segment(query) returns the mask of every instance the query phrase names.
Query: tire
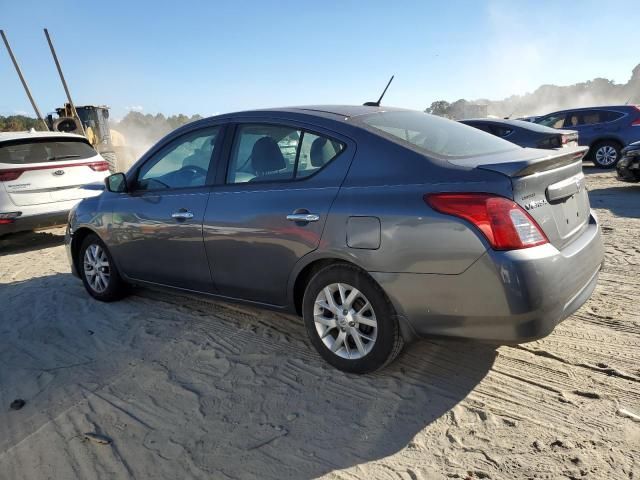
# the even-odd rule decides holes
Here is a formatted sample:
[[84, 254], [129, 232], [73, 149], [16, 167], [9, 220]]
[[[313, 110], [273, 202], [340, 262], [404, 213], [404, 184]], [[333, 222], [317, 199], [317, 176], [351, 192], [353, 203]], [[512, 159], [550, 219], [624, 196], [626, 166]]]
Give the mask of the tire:
[[393, 361], [402, 349], [404, 342], [399, 330], [398, 320], [394, 309], [381, 287], [370, 277], [355, 266], [343, 264], [335, 264], [322, 269], [311, 279], [306, 288], [303, 300], [303, 317], [310, 340], [320, 355], [330, 364], [340, 370], [351, 373], [364, 374], [380, 369]]
[[591, 148], [590, 157], [596, 167], [604, 169], [610, 169], [614, 168], [621, 157], [621, 145], [614, 141], [603, 141], [595, 143]]
[[[77, 263], [79, 272], [86, 290], [95, 299], [105, 302], [117, 301], [127, 295], [128, 291], [128, 286], [121, 278], [114, 263], [111, 255], [106, 246], [98, 236], [94, 234], [90, 234], [83, 241], [78, 253]], [[96, 272], [98, 268], [104, 268], [107, 270], [91, 275], [92, 271]]]

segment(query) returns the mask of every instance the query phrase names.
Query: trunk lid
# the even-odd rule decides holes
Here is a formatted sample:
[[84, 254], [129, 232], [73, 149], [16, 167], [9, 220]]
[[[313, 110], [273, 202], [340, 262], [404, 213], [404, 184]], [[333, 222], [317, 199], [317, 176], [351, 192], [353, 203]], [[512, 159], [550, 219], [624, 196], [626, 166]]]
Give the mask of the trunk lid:
[[562, 248], [580, 235], [588, 226], [590, 215], [590, 205], [586, 188], [584, 175], [582, 171], [582, 160], [588, 149], [583, 146], [555, 151], [530, 149], [525, 149], [521, 152], [508, 152], [498, 155], [451, 161], [452, 163], [497, 172], [510, 178], [513, 189], [513, 200], [532, 216], [547, 236], [550, 242], [558, 249]]

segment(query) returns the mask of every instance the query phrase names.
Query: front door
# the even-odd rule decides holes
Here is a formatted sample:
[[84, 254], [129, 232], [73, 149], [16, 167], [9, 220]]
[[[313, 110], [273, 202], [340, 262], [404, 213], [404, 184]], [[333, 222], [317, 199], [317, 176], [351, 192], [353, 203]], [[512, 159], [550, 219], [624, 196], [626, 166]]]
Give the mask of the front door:
[[212, 280], [203, 243], [202, 224], [214, 173], [216, 145], [221, 140], [220, 127], [211, 127], [192, 131], [168, 142], [132, 173], [136, 178], [129, 181], [130, 192], [121, 194], [113, 200], [112, 221], [110, 232], [113, 254], [121, 270], [130, 278], [204, 292], [214, 291]]
[[256, 123], [237, 125], [224, 185], [216, 186], [212, 192], [204, 219], [204, 231], [205, 247], [218, 292], [226, 296], [275, 305], [285, 305], [289, 275], [299, 259], [317, 248], [330, 207], [346, 174], [354, 149], [347, 147], [351, 141], [338, 139], [292, 126], [281, 126]]

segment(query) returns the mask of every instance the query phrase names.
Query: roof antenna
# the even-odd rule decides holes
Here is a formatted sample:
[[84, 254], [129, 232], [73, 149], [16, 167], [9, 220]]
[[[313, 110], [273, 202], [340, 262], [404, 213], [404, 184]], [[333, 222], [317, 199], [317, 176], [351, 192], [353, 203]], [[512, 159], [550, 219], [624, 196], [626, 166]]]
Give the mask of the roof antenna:
[[393, 80], [394, 79], [394, 75], [392, 75], [389, 81], [383, 91], [377, 102], [366, 102], [362, 105], [367, 106], [379, 107], [381, 103], [381, 101], [385, 94], [389, 86]]

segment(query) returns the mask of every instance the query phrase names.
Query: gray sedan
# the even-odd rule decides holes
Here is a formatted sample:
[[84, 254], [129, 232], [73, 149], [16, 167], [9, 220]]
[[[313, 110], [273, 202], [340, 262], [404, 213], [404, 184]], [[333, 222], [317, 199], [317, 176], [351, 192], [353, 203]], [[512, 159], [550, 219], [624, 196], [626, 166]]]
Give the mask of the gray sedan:
[[311, 341], [323, 358], [339, 369], [359, 373], [374, 371], [395, 359], [406, 341], [429, 335], [460, 337], [511, 343], [528, 341], [549, 334], [556, 324], [580, 307], [593, 292], [604, 256], [598, 223], [591, 210], [580, 163], [587, 149], [579, 147], [557, 151], [525, 149], [472, 127], [415, 111], [380, 107], [321, 106], [252, 111], [218, 116], [191, 123], [167, 135], [126, 173], [109, 176], [103, 194], [80, 202], [70, 214], [66, 245], [72, 269], [93, 297], [106, 302], [122, 298], [132, 285], [160, 285], [297, 313], [302, 316]]

